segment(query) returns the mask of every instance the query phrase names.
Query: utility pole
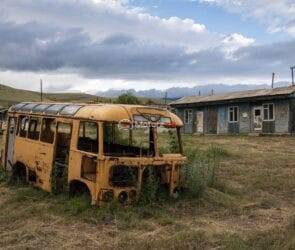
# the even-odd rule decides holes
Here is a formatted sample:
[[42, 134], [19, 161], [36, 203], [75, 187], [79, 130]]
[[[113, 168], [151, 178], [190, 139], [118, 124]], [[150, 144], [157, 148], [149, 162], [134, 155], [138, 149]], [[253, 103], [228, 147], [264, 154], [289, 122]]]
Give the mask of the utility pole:
[[292, 86], [294, 86], [294, 72], [295, 66], [291, 66], [293, 67], [290, 67], [292, 76]]
[[165, 93], [165, 100], [164, 98], [165, 102], [165, 105], [167, 105], [167, 90]]
[[40, 80], [40, 99], [42, 103], [43, 101], [43, 83], [41, 78]]
[[275, 73], [273, 71], [272, 76], [272, 82], [271, 87], [273, 90], [274, 86], [275, 74]]

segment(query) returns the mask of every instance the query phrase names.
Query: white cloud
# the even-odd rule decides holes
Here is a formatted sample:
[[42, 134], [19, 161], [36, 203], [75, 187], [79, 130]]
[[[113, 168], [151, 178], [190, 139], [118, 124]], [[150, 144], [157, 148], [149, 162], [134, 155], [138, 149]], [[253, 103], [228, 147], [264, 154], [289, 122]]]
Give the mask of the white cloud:
[[222, 50], [224, 51], [227, 58], [230, 59], [236, 60], [238, 58], [234, 58], [234, 52], [235, 52], [239, 49], [245, 47], [247, 47], [254, 44], [256, 39], [244, 37], [241, 34], [235, 33], [225, 37], [222, 42]]
[[253, 18], [263, 24], [267, 26], [268, 31], [271, 33], [281, 32], [285, 32], [294, 37], [295, 37], [295, 4], [294, 0], [198, 0], [201, 2], [206, 2], [210, 4], [215, 4], [224, 8], [229, 11], [240, 14], [246, 18]]

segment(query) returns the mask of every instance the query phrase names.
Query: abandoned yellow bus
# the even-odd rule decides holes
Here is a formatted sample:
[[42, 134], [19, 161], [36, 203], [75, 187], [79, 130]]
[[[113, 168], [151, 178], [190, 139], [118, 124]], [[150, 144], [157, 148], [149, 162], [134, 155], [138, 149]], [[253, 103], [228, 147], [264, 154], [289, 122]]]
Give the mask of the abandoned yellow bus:
[[68, 191], [73, 194], [82, 190], [89, 192], [92, 204], [98, 204], [102, 202], [108, 202], [116, 199], [122, 203], [128, 203], [136, 200], [146, 179], [147, 170], [153, 168], [159, 178], [159, 183], [167, 188], [170, 195], [177, 193], [181, 183], [181, 167], [186, 159], [183, 154], [180, 133], [180, 129], [183, 125], [182, 121], [174, 114], [165, 109], [133, 105], [97, 104], [47, 103], [31, 103], [18, 103], [9, 109], [3, 161], [4, 168], [15, 177], [22, 178], [27, 182], [48, 192], [57, 192]]

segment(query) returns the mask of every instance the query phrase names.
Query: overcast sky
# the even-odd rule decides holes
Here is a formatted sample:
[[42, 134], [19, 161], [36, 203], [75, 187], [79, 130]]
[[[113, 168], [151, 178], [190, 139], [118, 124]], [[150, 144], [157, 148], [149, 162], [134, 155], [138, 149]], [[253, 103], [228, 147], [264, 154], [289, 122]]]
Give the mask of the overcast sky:
[[270, 82], [272, 72], [277, 72], [277, 81], [290, 81], [290, 66], [295, 64], [295, 0], [145, 0], [0, 0], [0, 83], [7, 84], [15, 87], [35, 90], [39, 89], [39, 79], [42, 78], [47, 91], [86, 91], [91, 93], [112, 88], [120, 89], [124, 88], [145, 89], [154, 88], [163, 89], [174, 86], [192, 86], [201, 84], [218, 83], [234, 84], [239, 83], [254, 84]]

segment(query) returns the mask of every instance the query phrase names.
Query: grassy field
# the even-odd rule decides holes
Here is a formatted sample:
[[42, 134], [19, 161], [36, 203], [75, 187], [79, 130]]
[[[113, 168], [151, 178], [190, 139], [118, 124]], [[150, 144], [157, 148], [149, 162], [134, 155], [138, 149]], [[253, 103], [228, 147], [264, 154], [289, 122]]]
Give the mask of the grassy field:
[[[108, 205], [98, 208], [89, 206], [83, 197], [70, 199], [65, 195], [54, 196], [30, 187], [15, 187], [7, 184], [2, 172], [0, 187], [0, 248], [91, 248], [110, 249], [114, 248], [125, 249], [241, 249], [295, 249], [295, 138], [289, 137], [248, 137], [214, 136], [184, 136], [185, 150], [192, 158], [194, 154], [206, 155], [213, 147], [219, 152], [215, 167], [214, 181], [204, 186], [196, 197], [189, 196], [185, 194], [176, 200], [163, 200], [150, 205], [123, 207], [113, 204]], [[192, 163], [191, 168], [199, 167], [203, 164], [196, 165]]]

